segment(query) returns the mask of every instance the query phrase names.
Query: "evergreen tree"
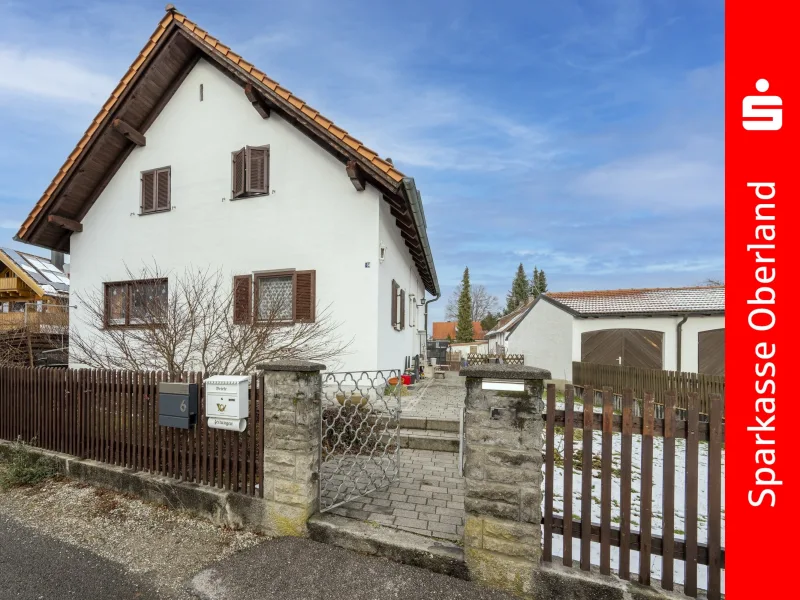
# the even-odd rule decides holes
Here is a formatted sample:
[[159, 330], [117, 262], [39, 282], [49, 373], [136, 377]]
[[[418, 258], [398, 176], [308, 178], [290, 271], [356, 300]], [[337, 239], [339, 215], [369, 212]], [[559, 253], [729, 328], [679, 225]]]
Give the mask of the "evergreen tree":
[[539, 295], [548, 291], [546, 275], [544, 270], [540, 270], [539, 275], [538, 286], [537, 286]]
[[546, 276], [544, 270], [540, 270], [535, 266], [530, 285], [532, 297], [537, 298], [541, 294], [547, 292], [547, 285]]
[[484, 332], [488, 332], [496, 326], [499, 320], [498, 315], [489, 312], [485, 318], [481, 320], [481, 326]]
[[520, 263], [515, 277], [512, 283], [511, 289], [507, 295], [507, 301], [506, 314], [507, 314], [518, 308], [527, 302], [530, 296], [530, 286], [522, 263]]
[[530, 284], [530, 295], [535, 298], [538, 297], [538, 292], [539, 272], [537, 267], [535, 265], [532, 278]]
[[463, 273], [461, 294], [458, 301], [458, 318], [456, 326], [456, 342], [470, 342], [474, 340], [472, 320], [472, 302], [468, 266]]

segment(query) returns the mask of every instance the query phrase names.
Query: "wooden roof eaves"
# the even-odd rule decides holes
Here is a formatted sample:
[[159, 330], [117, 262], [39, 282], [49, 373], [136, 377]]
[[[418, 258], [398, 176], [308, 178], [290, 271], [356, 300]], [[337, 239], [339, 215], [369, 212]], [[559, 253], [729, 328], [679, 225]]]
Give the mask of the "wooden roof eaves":
[[171, 38], [176, 26], [171, 12], [159, 23], [149, 42], [132, 63], [128, 71], [114, 90], [86, 131], [79, 142], [44, 193], [43, 202], [39, 201], [13, 239], [29, 243], [34, 231], [45, 221], [47, 210], [59, 197], [60, 193], [79, 170], [89, 154], [91, 149], [111, 122], [121, 108], [137, 82], [150, 64]]

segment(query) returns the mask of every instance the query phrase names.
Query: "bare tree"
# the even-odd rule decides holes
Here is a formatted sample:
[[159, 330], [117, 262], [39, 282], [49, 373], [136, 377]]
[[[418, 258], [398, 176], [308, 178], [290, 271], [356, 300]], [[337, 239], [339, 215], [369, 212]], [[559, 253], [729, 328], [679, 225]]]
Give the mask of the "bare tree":
[[724, 286], [724, 280], [712, 278], [707, 278], [701, 282], [700, 286], [713, 287]]
[[343, 342], [337, 333], [340, 324], [333, 320], [328, 307], [318, 310], [313, 322], [286, 322], [283, 301], [272, 299], [255, 308], [256, 315], [239, 322], [234, 321], [234, 293], [229, 281], [220, 271], [187, 269], [182, 273], [172, 274], [167, 281], [166, 273], [157, 267], [146, 266], [138, 273], [127, 272], [130, 283], [116, 293], [107, 293], [106, 289], [95, 289], [85, 296], [79, 294], [82, 328], [73, 327], [70, 336], [71, 352], [75, 361], [93, 368], [144, 370], [164, 370], [175, 376], [185, 371], [201, 370], [206, 373], [250, 373], [261, 363], [283, 359], [300, 359], [320, 361], [334, 361], [345, 353], [352, 341]]
[[[497, 297], [489, 293], [485, 286], [481, 285], [473, 285], [471, 288], [472, 309], [471, 307], [472, 321], [482, 321], [489, 313], [499, 311], [499, 302]], [[458, 300], [461, 294], [462, 286], [460, 283], [454, 290], [447, 302], [446, 309], [445, 318], [449, 320], [454, 320], [458, 318]]]

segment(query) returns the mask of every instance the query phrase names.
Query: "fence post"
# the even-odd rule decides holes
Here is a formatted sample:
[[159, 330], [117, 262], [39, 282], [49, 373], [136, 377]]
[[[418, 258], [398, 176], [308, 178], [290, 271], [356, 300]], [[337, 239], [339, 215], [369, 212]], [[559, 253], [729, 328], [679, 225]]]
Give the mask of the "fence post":
[[259, 365], [259, 369], [264, 375], [265, 392], [264, 403], [264, 445], [263, 478], [265, 510], [264, 527], [269, 534], [280, 536], [307, 536], [307, 520], [318, 511], [320, 432], [322, 383], [320, 371], [325, 369], [325, 365], [306, 361], [286, 360]]
[[464, 541], [465, 559], [472, 579], [491, 587], [500, 588], [519, 595], [527, 595], [533, 592], [535, 574], [541, 558], [542, 446], [543, 380], [551, 378], [550, 372], [534, 367], [503, 364], [487, 364], [462, 368], [461, 375], [466, 376], [465, 462], [464, 474], [466, 481], [465, 507], [466, 517]]

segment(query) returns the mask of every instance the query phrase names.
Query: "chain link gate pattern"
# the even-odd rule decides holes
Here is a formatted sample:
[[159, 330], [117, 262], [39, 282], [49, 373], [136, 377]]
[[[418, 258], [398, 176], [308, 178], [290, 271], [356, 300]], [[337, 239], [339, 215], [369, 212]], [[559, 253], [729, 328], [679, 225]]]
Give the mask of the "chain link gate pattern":
[[323, 388], [321, 428], [319, 501], [320, 512], [324, 512], [370, 493], [387, 487], [398, 476], [400, 399], [400, 372], [395, 370], [323, 374]]

